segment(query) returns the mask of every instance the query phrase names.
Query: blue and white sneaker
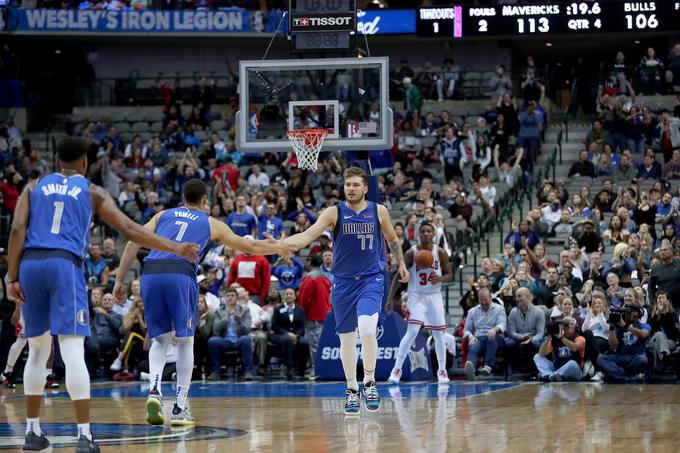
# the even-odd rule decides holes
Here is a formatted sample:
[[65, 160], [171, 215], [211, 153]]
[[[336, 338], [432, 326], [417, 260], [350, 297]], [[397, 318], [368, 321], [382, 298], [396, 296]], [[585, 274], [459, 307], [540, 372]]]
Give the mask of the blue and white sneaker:
[[350, 416], [358, 416], [360, 412], [360, 404], [359, 400], [360, 396], [358, 391], [350, 389], [346, 389], [346, 398], [344, 410], [345, 415]]
[[366, 410], [371, 411], [376, 411], [380, 409], [381, 404], [380, 399], [375, 381], [370, 381], [364, 385], [363, 391], [365, 399], [365, 406]]

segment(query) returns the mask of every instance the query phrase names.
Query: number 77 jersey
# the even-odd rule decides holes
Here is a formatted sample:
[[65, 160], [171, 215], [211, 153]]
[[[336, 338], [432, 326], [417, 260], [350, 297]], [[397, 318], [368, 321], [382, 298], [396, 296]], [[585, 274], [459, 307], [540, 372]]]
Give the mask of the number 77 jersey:
[[[165, 210], [158, 219], [155, 231], [158, 235], [176, 242], [188, 242], [200, 245], [199, 257], [202, 257], [204, 251], [211, 237], [211, 233], [208, 214], [201, 211], [185, 208], [187, 207], [179, 207]], [[145, 263], [149, 261], [165, 260], [180, 261], [187, 261], [183, 258], [171, 253], [156, 250], [152, 250], [145, 259]], [[191, 263], [197, 272], [198, 263]]]
[[25, 249], [57, 249], [67, 251], [82, 259], [87, 255], [89, 239], [89, 227], [92, 217], [92, 208], [89, 190], [90, 183], [87, 179], [80, 175], [65, 176], [58, 173], [54, 173], [41, 178], [30, 195], [30, 212], [25, 245]]

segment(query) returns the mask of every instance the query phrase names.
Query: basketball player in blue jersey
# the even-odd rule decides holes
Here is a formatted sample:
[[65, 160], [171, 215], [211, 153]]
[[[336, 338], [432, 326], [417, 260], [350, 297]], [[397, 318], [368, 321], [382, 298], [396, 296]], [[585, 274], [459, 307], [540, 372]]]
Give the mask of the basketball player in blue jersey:
[[326, 228], [333, 229], [333, 248], [334, 260], [331, 270], [333, 281], [331, 300], [341, 345], [340, 355], [347, 382], [345, 415], [358, 415], [360, 410], [358, 385], [356, 377], [357, 358], [356, 343], [356, 330], [358, 326], [362, 347], [362, 356], [364, 371], [364, 392], [366, 410], [375, 411], [380, 408], [380, 401], [374, 377], [377, 354], [376, 330], [384, 292], [384, 236], [399, 266], [400, 281], [407, 282], [409, 275], [405, 265], [400, 244], [391, 222], [387, 209], [383, 206], [366, 200], [368, 176], [361, 168], [351, 167], [344, 172], [344, 189], [346, 201], [325, 210], [311, 227], [302, 233], [294, 235], [283, 241], [298, 249], [306, 246], [323, 233]]
[[198, 245], [176, 242], [161, 237], [133, 222], [119, 210], [110, 195], [102, 188], [92, 184], [84, 178], [88, 168], [87, 156], [88, 146], [80, 139], [68, 138], [60, 142], [57, 148], [60, 171], [43, 177], [27, 186], [18, 201], [9, 238], [7, 284], [8, 297], [22, 307], [25, 324], [25, 333], [29, 343], [29, 354], [24, 373], [24, 391], [26, 398], [27, 427], [24, 450], [36, 451], [48, 448], [49, 442], [40, 427], [39, 416], [45, 380], [45, 372], [53, 335], [57, 335], [66, 373], [66, 386], [74, 405], [78, 431], [77, 453], [99, 452], [99, 448], [93, 441], [89, 423], [90, 401], [90, 380], [84, 357], [84, 338], [90, 334], [90, 325], [87, 293], [83, 265], [89, 243], [89, 227], [93, 214], [97, 214], [102, 220], [131, 240], [148, 247], [180, 255], [192, 260], [197, 259]]
[[[197, 281], [198, 260], [188, 260], [175, 254], [153, 250], [144, 260], [141, 281], [141, 294], [145, 311], [145, 318], [152, 343], [149, 353], [149, 362], [151, 387], [146, 406], [148, 423], [159, 426], [165, 423], [162, 407], [161, 378], [166, 361], [166, 353], [174, 332], [178, 347], [176, 397], [170, 422], [174, 426], [192, 426], [195, 422], [187, 407], [187, 399], [194, 364], [193, 337], [197, 320], [199, 291]], [[270, 238], [264, 242], [238, 237], [225, 223], [206, 215], [207, 192], [204, 183], [196, 178], [185, 183], [183, 191], [183, 206], [159, 212], [144, 226], [148, 230], [175, 241], [187, 240], [199, 244], [202, 254], [209, 240], [217, 241], [230, 248], [257, 255], [276, 254], [291, 257], [293, 248]], [[121, 303], [125, 299], [124, 278], [137, 254], [139, 246], [129, 241], [122, 255], [113, 294]]]

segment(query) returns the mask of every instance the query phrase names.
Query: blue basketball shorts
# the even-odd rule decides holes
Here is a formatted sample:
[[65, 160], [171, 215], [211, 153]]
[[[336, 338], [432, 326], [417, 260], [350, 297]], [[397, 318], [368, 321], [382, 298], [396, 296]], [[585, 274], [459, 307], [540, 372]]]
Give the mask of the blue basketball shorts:
[[369, 276], [363, 276], [349, 279], [335, 278], [333, 284], [331, 294], [331, 302], [335, 318], [336, 326], [337, 333], [346, 333], [354, 331], [358, 325], [358, 316], [366, 315], [370, 316], [380, 312], [382, 304], [384, 292], [384, 276], [381, 274], [376, 274]]
[[71, 335], [90, 336], [90, 323], [85, 276], [81, 261], [69, 252], [55, 249], [47, 250], [30, 249], [25, 251], [20, 266], [19, 280], [26, 301], [22, 306], [22, 312], [25, 322], [24, 335], [29, 338], [39, 336], [48, 331], [53, 335]]
[[199, 291], [195, 276], [178, 273], [143, 273], [141, 279], [141, 295], [144, 307], [146, 321], [150, 339], [174, 330], [176, 337], [193, 337], [197, 320]]

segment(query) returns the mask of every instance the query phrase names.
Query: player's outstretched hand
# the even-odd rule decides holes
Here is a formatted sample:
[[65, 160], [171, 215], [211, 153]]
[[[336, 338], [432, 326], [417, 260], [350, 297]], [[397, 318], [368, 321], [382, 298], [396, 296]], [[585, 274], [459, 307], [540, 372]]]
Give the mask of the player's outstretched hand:
[[266, 243], [276, 244], [278, 249], [277, 254], [283, 256], [281, 257], [289, 258], [293, 257], [297, 249], [289, 243], [285, 242], [285, 233], [282, 233], [280, 238], [277, 240], [267, 233], [264, 233]]
[[189, 243], [180, 243], [176, 245], [176, 250], [175, 254], [184, 258], [191, 262], [198, 261], [199, 257], [198, 254], [199, 248], [199, 244]]
[[404, 263], [402, 262], [399, 266], [399, 277], [400, 275], [399, 281], [403, 283], [408, 283], [409, 279], [409, 272], [406, 267]]
[[7, 285], [7, 296], [9, 300], [14, 302], [17, 304], [23, 304], [25, 301], [23, 292], [18, 280]]
[[117, 280], [116, 279], [113, 290], [113, 295], [116, 302], [119, 306], [124, 306], [126, 293], [125, 288], [125, 284]]

